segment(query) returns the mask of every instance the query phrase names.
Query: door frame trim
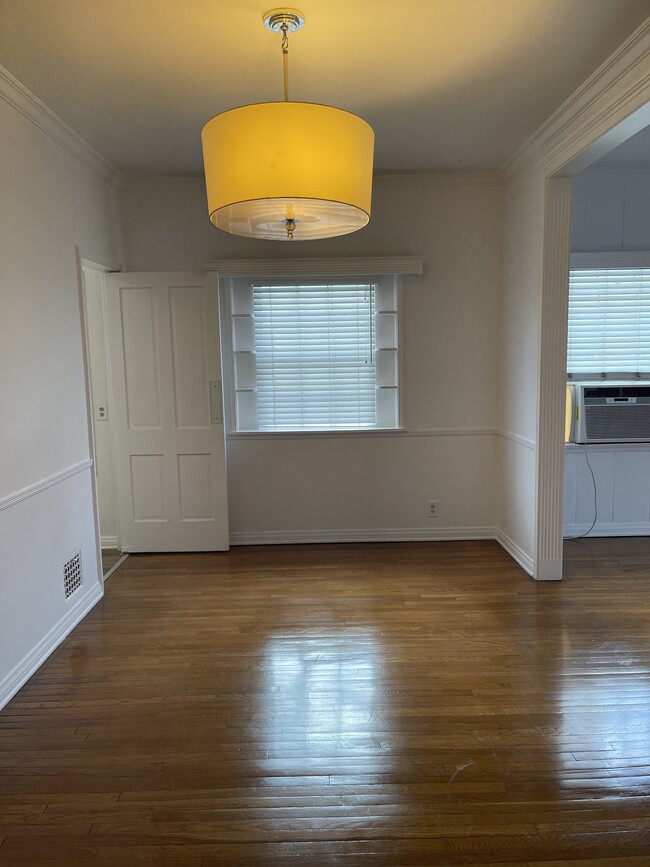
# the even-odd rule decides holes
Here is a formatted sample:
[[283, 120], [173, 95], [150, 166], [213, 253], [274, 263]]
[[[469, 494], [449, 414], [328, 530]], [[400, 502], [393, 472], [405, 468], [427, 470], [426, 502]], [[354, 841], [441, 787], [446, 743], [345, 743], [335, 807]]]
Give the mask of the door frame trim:
[[[99, 503], [95, 469], [96, 463], [96, 455], [90, 372], [90, 355], [88, 338], [87, 311], [84, 278], [82, 269], [85, 264], [102, 272], [123, 270], [121, 264], [75, 245], [75, 264], [77, 276], [77, 283], [84, 382], [89, 460], [92, 466], [91, 483], [93, 510], [93, 522], [95, 537], [96, 560], [99, 579], [103, 588], [104, 582], [99, 515]], [[119, 549], [119, 522], [118, 520], [117, 535], [117, 545]]]

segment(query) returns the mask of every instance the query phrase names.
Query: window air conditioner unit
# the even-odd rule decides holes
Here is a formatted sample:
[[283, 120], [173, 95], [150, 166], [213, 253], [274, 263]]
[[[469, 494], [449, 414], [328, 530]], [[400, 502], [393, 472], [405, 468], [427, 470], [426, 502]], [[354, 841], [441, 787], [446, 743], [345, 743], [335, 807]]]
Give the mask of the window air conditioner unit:
[[574, 430], [576, 443], [650, 442], [650, 384], [602, 384], [587, 383], [573, 385], [574, 398], [576, 410]]

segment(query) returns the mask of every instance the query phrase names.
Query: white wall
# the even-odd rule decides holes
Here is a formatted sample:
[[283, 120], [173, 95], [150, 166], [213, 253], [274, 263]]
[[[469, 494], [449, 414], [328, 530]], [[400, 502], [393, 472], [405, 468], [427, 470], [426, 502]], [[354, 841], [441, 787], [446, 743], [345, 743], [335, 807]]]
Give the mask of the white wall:
[[500, 527], [511, 549], [516, 552], [530, 572], [532, 568], [535, 530], [536, 440], [542, 273], [542, 248], [538, 241], [543, 236], [544, 216], [544, 180], [540, 173], [525, 168], [511, 179], [506, 190], [504, 277], [500, 309], [501, 329], [501, 348], [500, 363], [501, 399], [499, 425], [506, 435], [500, 439], [503, 497]]
[[[0, 548], [3, 554], [0, 564], [0, 707], [102, 592], [97, 567], [92, 506], [92, 474], [89, 458], [75, 244], [104, 257], [120, 258], [116, 190], [71, 151], [84, 151], [78, 139], [69, 133], [20, 86], [2, 73], [0, 85], [4, 99], [0, 100], [0, 186], [3, 204], [0, 213], [0, 388], [3, 409], [0, 415]], [[85, 576], [85, 585], [66, 602], [64, 598], [62, 568], [65, 561], [80, 549]], [[52, 138], [60, 133], [66, 148]], [[89, 153], [87, 161], [100, 163]]]
[[642, 172], [611, 171], [607, 172], [587, 171], [574, 176], [572, 188], [572, 228], [571, 243], [573, 252], [628, 251], [650, 251], [650, 171]]
[[[236, 542], [326, 539], [471, 537], [494, 534], [498, 518], [499, 482], [497, 424], [498, 304], [502, 245], [501, 190], [491, 178], [432, 177], [381, 180], [375, 191], [371, 224], [359, 233], [334, 240], [291, 245], [237, 238], [215, 230], [208, 221], [202, 184], [179, 181], [134, 183], [123, 192], [123, 215], [128, 270], [197, 270], [209, 258], [238, 258], [410, 255], [424, 256], [425, 272], [421, 278], [405, 278], [403, 324], [404, 423], [410, 435], [355, 434], [350, 436], [270, 435], [237, 436], [228, 441], [228, 478], [232, 540]], [[426, 500], [440, 502], [440, 518], [426, 518]]]
[[[104, 273], [92, 267], [83, 267], [89, 371], [90, 372], [95, 451], [94, 468], [97, 490], [102, 548], [115, 548], [117, 543], [116, 476], [112, 418], [113, 409], [110, 399], [109, 374], [107, 360], [106, 327], [104, 305]], [[103, 416], [99, 410], [100, 406], [104, 408]]]

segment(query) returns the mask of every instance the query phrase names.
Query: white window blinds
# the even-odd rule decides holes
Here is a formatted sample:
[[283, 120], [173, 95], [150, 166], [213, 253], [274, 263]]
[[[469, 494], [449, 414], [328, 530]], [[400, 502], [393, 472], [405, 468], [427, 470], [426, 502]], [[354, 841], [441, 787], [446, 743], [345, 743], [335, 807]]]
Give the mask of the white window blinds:
[[573, 375], [650, 373], [650, 268], [583, 268], [571, 270], [569, 292], [568, 350], [567, 371]]
[[362, 285], [282, 286], [254, 286], [253, 293], [257, 379], [258, 428], [263, 430], [355, 428], [376, 426], [374, 340], [374, 290], [371, 284]]
[[242, 278], [232, 282], [232, 332], [236, 429], [270, 431], [315, 430], [348, 430], [397, 426], [397, 295], [394, 280], [375, 282], [271, 283], [246, 281]]

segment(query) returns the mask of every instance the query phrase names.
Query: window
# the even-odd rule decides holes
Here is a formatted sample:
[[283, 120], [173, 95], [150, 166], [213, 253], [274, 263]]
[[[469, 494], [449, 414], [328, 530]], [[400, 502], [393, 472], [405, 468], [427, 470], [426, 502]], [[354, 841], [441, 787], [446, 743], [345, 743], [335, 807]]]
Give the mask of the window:
[[398, 290], [395, 276], [378, 278], [292, 279], [232, 279], [230, 290], [234, 416], [234, 428], [238, 431], [325, 431], [395, 428], [399, 425], [398, 400]]
[[567, 371], [572, 378], [600, 377], [604, 374], [609, 378], [629, 378], [638, 375], [650, 375], [650, 265], [646, 267], [587, 267], [573, 268], [570, 272]]

